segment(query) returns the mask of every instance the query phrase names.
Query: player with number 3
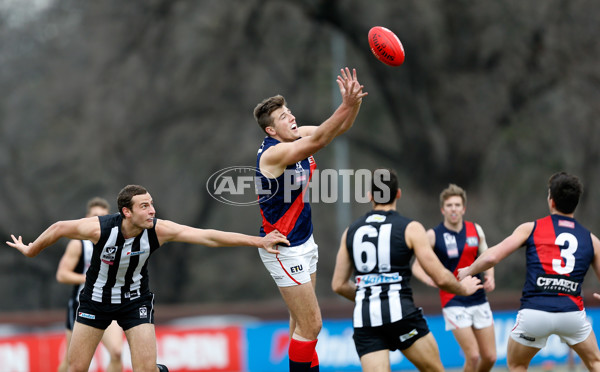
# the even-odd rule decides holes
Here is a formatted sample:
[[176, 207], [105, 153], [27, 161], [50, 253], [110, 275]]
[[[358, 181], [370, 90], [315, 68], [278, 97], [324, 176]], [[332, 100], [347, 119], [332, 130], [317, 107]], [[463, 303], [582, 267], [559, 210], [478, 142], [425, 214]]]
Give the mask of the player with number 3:
[[526, 246], [526, 263], [527, 271], [520, 308], [508, 342], [507, 355], [508, 368], [512, 371], [526, 371], [531, 360], [539, 350], [545, 346], [548, 337], [552, 334], [557, 335], [579, 355], [587, 368], [592, 371], [600, 371], [600, 353], [592, 327], [586, 316], [581, 290], [585, 275], [591, 265], [600, 280], [600, 240], [593, 234], [574, 219], [574, 212], [584, 188], [577, 177], [561, 171], [551, 176], [548, 183], [549, 192], [547, 198], [550, 215], [534, 221], [524, 223], [517, 227], [511, 235], [495, 246], [490, 248], [475, 260], [471, 266], [459, 270], [459, 278], [475, 275], [492, 267], [513, 252], [522, 246]]

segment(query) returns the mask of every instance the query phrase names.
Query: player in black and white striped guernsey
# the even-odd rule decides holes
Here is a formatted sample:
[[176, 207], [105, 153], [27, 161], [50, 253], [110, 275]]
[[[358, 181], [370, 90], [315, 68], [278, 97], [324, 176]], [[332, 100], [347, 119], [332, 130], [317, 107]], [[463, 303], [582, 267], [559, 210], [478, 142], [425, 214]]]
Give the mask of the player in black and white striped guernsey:
[[[61, 259], [57, 270], [56, 277], [59, 282], [73, 285], [73, 290], [70, 298], [68, 302], [66, 328], [66, 341], [65, 356], [58, 368], [57, 372], [67, 372], [68, 368], [67, 357], [66, 352], [70, 343], [73, 328], [77, 315], [77, 311], [79, 307], [79, 295], [84, 286], [85, 282], [87, 269], [89, 268], [94, 248], [94, 244], [88, 240], [70, 240]], [[123, 369], [122, 359], [123, 339], [123, 332], [116, 321], [112, 321], [105, 331], [101, 341], [108, 352], [110, 361], [106, 368], [106, 372], [121, 372]], [[94, 197], [88, 201], [86, 211], [86, 217], [100, 216], [109, 214], [110, 208], [108, 201], [99, 197]]]
[[[373, 175], [371, 199], [373, 203], [373, 209], [353, 223], [344, 233], [342, 237], [332, 281], [332, 287], [335, 292], [355, 302], [353, 320], [355, 344], [364, 372], [381, 371], [390, 371], [389, 351], [399, 350], [420, 370], [443, 371], [436, 342], [429, 330], [421, 309], [414, 305], [410, 284], [411, 274], [411, 260], [414, 254], [425, 270], [440, 288], [453, 293], [467, 296], [482, 287], [478, 278], [469, 277], [460, 282], [444, 267], [430, 248], [425, 229], [420, 223], [402, 216], [396, 212], [396, 203], [401, 194], [396, 174], [390, 170], [376, 170]], [[354, 273], [355, 281], [349, 280]]]
[[81, 372], [88, 371], [92, 358], [106, 328], [114, 319], [124, 329], [130, 347], [132, 367], [135, 372], [166, 372], [167, 367], [156, 364], [157, 355], [153, 313], [154, 297], [149, 288], [147, 265], [150, 255], [164, 243], [171, 241], [215, 247], [222, 246], [249, 246], [262, 248], [272, 253], [280, 253], [274, 248], [278, 244], [289, 244], [288, 240], [276, 230], [264, 237], [252, 236], [237, 233], [195, 228], [156, 218], [152, 197], [144, 187], [136, 185], [128, 185], [119, 192], [118, 201], [119, 214], [56, 222], [47, 229], [32, 243], [24, 244], [21, 235], [6, 243], [29, 257], [33, 257], [63, 237], [94, 242], [94, 250], [90, 266], [87, 272], [85, 287], [79, 298], [80, 303], [68, 353], [69, 372]]

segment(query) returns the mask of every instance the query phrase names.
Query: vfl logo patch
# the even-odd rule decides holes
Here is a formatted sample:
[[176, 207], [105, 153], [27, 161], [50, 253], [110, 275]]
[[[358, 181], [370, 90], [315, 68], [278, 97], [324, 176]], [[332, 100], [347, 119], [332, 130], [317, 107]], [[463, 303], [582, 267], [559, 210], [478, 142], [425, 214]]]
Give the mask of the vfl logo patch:
[[105, 247], [103, 253], [101, 257], [101, 261], [106, 264], [109, 265], [113, 265], [115, 260], [115, 254], [117, 250], [117, 247], [113, 246], [108, 246], [110, 247]]
[[81, 312], [78, 312], [78, 316], [82, 318], [93, 319], [95, 319], [95, 315], [85, 313]]
[[449, 258], [454, 258], [459, 256], [459, 252], [455, 236], [447, 232], [446, 231], [443, 235], [446, 248], [446, 251]]
[[148, 316], [147, 309], [146, 307], [143, 307], [139, 308], [139, 314], [140, 318], [147, 318]]

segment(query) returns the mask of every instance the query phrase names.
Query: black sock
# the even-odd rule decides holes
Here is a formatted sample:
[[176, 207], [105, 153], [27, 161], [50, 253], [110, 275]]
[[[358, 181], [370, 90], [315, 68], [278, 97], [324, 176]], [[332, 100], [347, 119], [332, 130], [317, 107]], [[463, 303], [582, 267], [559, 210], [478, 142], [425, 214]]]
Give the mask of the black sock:
[[161, 364], [157, 364], [156, 366], [157, 366], [160, 372], [169, 372], [167, 367], [165, 365]]

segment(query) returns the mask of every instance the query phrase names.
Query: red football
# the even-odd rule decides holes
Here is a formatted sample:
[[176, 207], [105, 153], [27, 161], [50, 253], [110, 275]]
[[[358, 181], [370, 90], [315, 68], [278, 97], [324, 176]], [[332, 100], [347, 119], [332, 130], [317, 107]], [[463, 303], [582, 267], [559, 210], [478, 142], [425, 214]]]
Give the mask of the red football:
[[387, 28], [379, 26], [372, 27], [368, 34], [369, 45], [373, 54], [382, 62], [391, 66], [399, 66], [404, 62], [405, 56], [404, 50], [402, 44], [397, 36]]

